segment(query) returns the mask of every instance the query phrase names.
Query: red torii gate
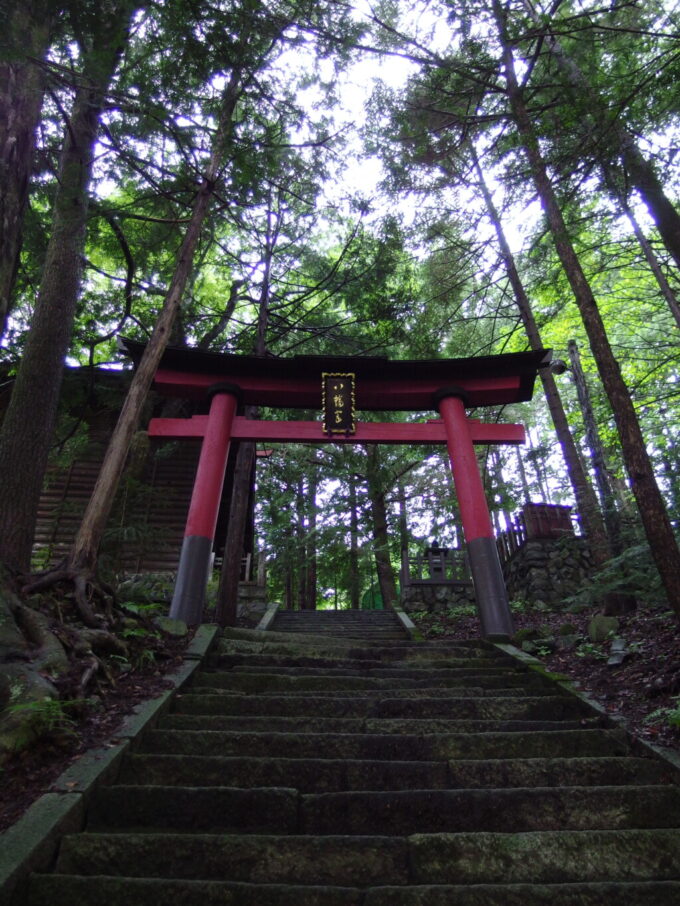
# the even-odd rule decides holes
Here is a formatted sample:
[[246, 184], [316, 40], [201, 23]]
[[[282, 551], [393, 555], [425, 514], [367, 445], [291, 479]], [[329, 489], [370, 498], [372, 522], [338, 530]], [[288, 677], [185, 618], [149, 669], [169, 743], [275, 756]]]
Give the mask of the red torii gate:
[[[208, 414], [182, 419], [152, 419], [148, 429], [151, 437], [203, 437], [170, 614], [193, 625], [201, 621], [213, 541], [231, 439], [273, 442], [430, 444], [447, 443], [482, 628], [484, 636], [507, 636], [513, 632], [508, 601], [484, 491], [474, 451], [474, 444], [523, 444], [525, 437], [522, 425], [485, 423], [467, 417], [465, 409], [531, 400], [537, 369], [548, 365], [552, 354], [547, 350], [460, 359], [393, 361], [383, 358], [300, 356], [289, 358], [223, 355], [194, 350], [169, 348], [165, 353], [154, 380], [156, 391], [169, 396], [210, 401]], [[322, 375], [349, 372], [355, 376], [355, 410], [400, 411], [438, 410], [442, 419], [416, 423], [357, 423], [352, 434], [327, 434], [321, 421], [252, 420], [236, 414], [240, 405], [313, 409], [322, 408]], [[135, 362], [140, 359], [144, 346], [129, 340], [122, 341]]]

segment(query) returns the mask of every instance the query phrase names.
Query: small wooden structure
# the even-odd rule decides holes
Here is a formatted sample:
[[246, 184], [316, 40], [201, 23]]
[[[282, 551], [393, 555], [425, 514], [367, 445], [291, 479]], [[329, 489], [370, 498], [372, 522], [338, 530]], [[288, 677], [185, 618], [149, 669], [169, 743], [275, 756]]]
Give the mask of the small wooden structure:
[[402, 551], [401, 571], [400, 576], [402, 587], [409, 587], [421, 585], [470, 586], [472, 582], [469, 560], [466, 551], [461, 548], [447, 548], [431, 547], [411, 557], [406, 549]]
[[567, 536], [574, 536], [574, 526], [571, 516], [572, 506], [539, 503], [528, 503], [523, 506], [521, 511], [515, 515], [509, 528], [497, 536], [496, 543], [500, 559], [503, 563], [508, 560], [530, 540], [539, 539], [555, 539]]

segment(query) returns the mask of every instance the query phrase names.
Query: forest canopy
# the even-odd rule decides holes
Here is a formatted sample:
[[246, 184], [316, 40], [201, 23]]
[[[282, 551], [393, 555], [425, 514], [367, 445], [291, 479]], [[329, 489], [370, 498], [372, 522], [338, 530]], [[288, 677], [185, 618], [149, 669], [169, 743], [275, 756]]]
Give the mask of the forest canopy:
[[[167, 345], [258, 356], [329, 355], [446, 358], [550, 348], [564, 365], [543, 374], [533, 403], [482, 415], [527, 424], [529, 444], [523, 454], [497, 447], [479, 451], [495, 529], [505, 531], [514, 512], [526, 501], [570, 504], [599, 568], [635, 550], [648, 586], [680, 615], [680, 466], [674, 452], [680, 430], [678, 364], [680, 233], [677, 154], [680, 143], [680, 25], [676, 3], [498, 0], [347, 3], [334, 0], [66, 0], [4, 0], [0, 76], [0, 359], [4, 375], [0, 459], [0, 560], [10, 586], [8, 611], [21, 612], [15, 594], [38, 591], [51, 581], [71, 583], [80, 617], [93, 629], [109, 629], [115, 620], [98, 555], [144, 419], [154, 371]], [[359, 595], [378, 585], [392, 599], [401, 549], [462, 542], [447, 464], [440, 449], [275, 448], [264, 453], [243, 442], [236, 467], [243, 512], [231, 521], [224, 563], [239, 562], [246, 532], [248, 487], [256, 462], [256, 542], [270, 560], [271, 594], [302, 606], [357, 605]], [[116, 342], [122, 336], [145, 342], [148, 350], [132, 381], [93, 495], [67, 560], [50, 576], [36, 579], [31, 556], [40, 496], [47, 470], [88, 444], [87, 426], [64, 390], [63, 369], [80, 368], [93, 386], [104, 369], [131, 371]], [[626, 588], [607, 590], [604, 608], [626, 608]]]

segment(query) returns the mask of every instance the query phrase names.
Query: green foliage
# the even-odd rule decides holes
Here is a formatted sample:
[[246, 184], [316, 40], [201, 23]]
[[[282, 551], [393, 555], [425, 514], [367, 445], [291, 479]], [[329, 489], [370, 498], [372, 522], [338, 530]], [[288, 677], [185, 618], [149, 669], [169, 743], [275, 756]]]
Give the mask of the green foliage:
[[575, 649], [575, 654], [581, 658], [591, 658], [597, 660], [606, 660], [608, 655], [604, 648], [603, 644], [587, 641], [583, 641], [579, 643]]
[[50, 736], [64, 738], [73, 738], [77, 736], [76, 721], [70, 712], [76, 709], [80, 709], [87, 704], [87, 700], [62, 700], [45, 697], [44, 699], [21, 703], [8, 706], [7, 712], [29, 719], [34, 733], [40, 737]]
[[592, 579], [575, 594], [565, 599], [568, 604], [588, 604], [601, 599], [606, 593], [615, 592], [633, 595], [639, 602], [648, 606], [655, 606], [664, 601], [659, 575], [651, 558], [649, 547], [645, 544], [637, 544], [628, 548], [620, 555], [609, 560], [602, 569], [593, 575]]
[[645, 717], [644, 722], [651, 724], [665, 724], [674, 729], [680, 729], [680, 696], [677, 696], [674, 704], [664, 707], [655, 710]]

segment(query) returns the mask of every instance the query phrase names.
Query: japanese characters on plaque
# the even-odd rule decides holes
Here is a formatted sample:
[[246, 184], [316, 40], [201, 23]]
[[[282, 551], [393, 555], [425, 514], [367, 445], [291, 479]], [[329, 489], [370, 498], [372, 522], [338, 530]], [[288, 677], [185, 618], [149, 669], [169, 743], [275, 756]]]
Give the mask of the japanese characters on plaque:
[[351, 373], [322, 373], [322, 392], [324, 420], [323, 427], [324, 432], [328, 434], [355, 434], [355, 375]]

